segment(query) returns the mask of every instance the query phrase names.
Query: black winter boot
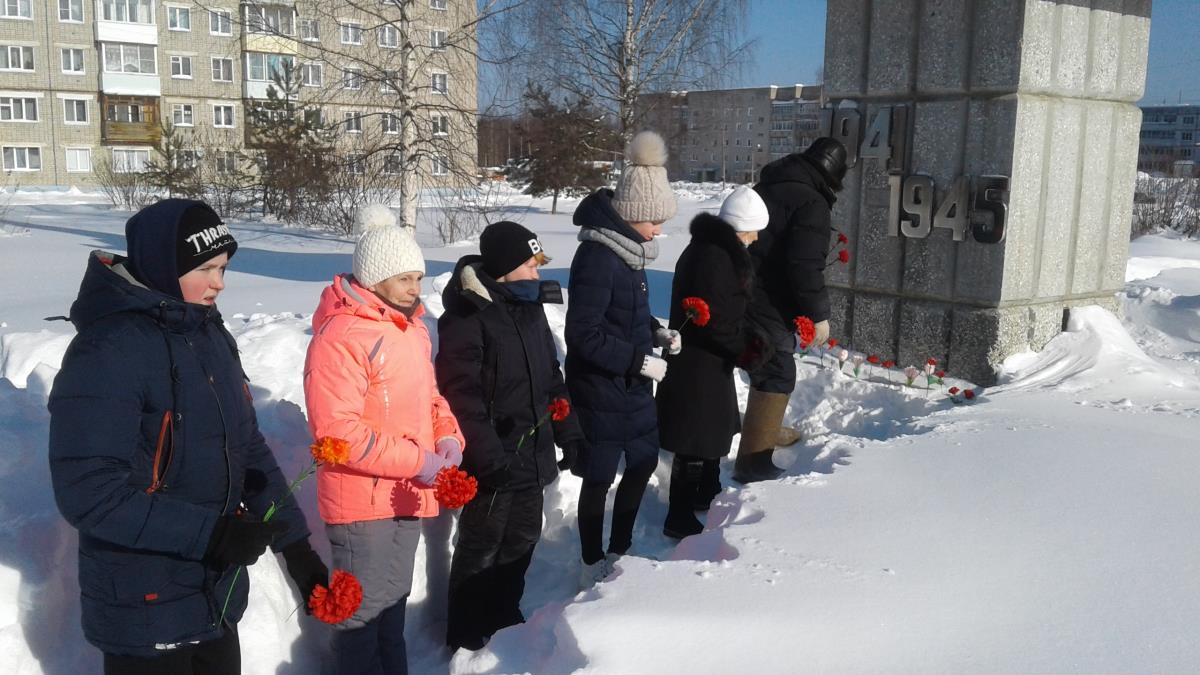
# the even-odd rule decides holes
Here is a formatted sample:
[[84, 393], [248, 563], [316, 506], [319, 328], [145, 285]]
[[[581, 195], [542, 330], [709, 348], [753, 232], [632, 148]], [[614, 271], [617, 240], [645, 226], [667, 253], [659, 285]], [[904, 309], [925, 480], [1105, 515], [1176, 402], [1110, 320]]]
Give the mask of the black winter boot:
[[696, 517], [693, 506], [697, 498], [703, 463], [698, 458], [676, 454], [673, 460], [669, 492], [669, 507], [663, 530], [665, 536], [678, 539], [703, 532], [703, 525]]
[[733, 481], [745, 484], [767, 480], [773, 480], [782, 476], [787, 471], [775, 465], [772, 460], [774, 448], [770, 448], [744, 457], [739, 457], [735, 464], [735, 469], [732, 476]]
[[720, 479], [720, 461], [715, 459], [705, 459], [703, 463], [695, 500], [692, 508], [697, 511], [707, 511], [710, 507], [713, 500], [722, 490]]

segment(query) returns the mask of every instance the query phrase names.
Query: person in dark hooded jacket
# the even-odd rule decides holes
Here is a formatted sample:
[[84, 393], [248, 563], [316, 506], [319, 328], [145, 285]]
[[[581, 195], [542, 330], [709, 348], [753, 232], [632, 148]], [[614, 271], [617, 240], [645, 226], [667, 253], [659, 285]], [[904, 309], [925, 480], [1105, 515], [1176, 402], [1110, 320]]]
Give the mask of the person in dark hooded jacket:
[[[450, 648], [480, 649], [497, 630], [525, 621], [518, 607], [525, 587], [524, 577], [542, 529], [543, 488], [574, 463], [584, 440], [574, 413], [559, 421], [546, 419], [552, 400], [569, 400], [559, 364], [556, 346], [543, 309], [543, 303], [562, 303], [558, 282], [539, 282], [538, 267], [548, 261], [535, 234], [517, 223], [503, 221], [489, 225], [480, 236], [480, 254], [461, 258], [443, 294], [444, 311], [438, 321], [439, 349], [435, 364], [439, 388], [450, 404], [466, 439], [462, 468], [480, 481], [477, 496], [463, 508], [450, 572], [447, 635]], [[556, 463], [555, 443], [563, 448], [563, 459]]]
[[[284, 555], [288, 572], [306, 599], [317, 583], [327, 583], [328, 571], [311, 547], [304, 516], [293, 500], [283, 498], [289, 486], [257, 427], [256, 416], [235, 341], [224, 327], [215, 302], [224, 285], [223, 274], [238, 245], [212, 208], [199, 201], [167, 199], [143, 209], [126, 222], [127, 258], [94, 250], [69, 316], [79, 332], [68, 347], [50, 395], [49, 461], [55, 499], [64, 518], [79, 531], [79, 576], [84, 636], [104, 653], [105, 673], [236, 673], [241, 669], [237, 625], [247, 605], [248, 574], [234, 575], [239, 566], [252, 564], [269, 547]], [[273, 519], [265, 523], [260, 519], [274, 501], [279, 507]]]
[[817, 330], [813, 346], [823, 345], [829, 337], [830, 302], [823, 277], [832, 233], [831, 211], [847, 168], [845, 147], [835, 139], [822, 136], [802, 152], [789, 155], [764, 166], [755, 189], [766, 203], [770, 216], [769, 224], [749, 250], [757, 270], [756, 291], [748, 314], [769, 340], [765, 348], [772, 353], [765, 366], [751, 373], [751, 384], [733, 478], [744, 483], [776, 478], [784, 472], [771, 461], [776, 444], [795, 443], [799, 434], [780, 426], [796, 381], [794, 318], [804, 316], [812, 320]]
[[[582, 564], [580, 582], [585, 586], [608, 577], [618, 559], [630, 549], [634, 524], [644, 490], [657, 464], [659, 447], [652, 383], [663, 380], [667, 369], [666, 362], [652, 352], [656, 345], [676, 354], [680, 348], [679, 333], [660, 326], [650, 314], [645, 267], [658, 256], [656, 236], [676, 211], [676, 201], [666, 177], [665, 165], [667, 154], [664, 141], [649, 130], [634, 137], [627, 151], [627, 165], [614, 192], [603, 188], [585, 198], [574, 213], [573, 222], [581, 227], [579, 244], [571, 265], [565, 336], [567, 346], [566, 381], [589, 444], [572, 471], [583, 479], [578, 511]], [[626, 466], [616, 493], [607, 555], [602, 544], [605, 498], [623, 458]]]

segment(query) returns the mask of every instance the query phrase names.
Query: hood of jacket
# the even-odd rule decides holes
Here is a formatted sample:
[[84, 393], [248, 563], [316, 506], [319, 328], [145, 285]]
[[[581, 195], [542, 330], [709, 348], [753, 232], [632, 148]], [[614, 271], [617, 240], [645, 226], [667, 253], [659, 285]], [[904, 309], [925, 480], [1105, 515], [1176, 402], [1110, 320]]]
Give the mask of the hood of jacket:
[[633, 227], [618, 214], [612, 204], [614, 193], [611, 189], [601, 188], [584, 198], [577, 207], [573, 215], [573, 224], [585, 228], [610, 230], [634, 242], [642, 242], [646, 240]]
[[753, 278], [753, 270], [750, 256], [745, 246], [737, 236], [736, 231], [726, 222], [717, 216], [707, 213], [700, 213], [690, 223], [690, 232], [694, 242], [709, 244], [718, 247], [728, 254], [733, 264], [738, 280], [744, 288], [748, 288]]
[[330, 285], [323, 290], [312, 321], [314, 331], [319, 332], [324, 324], [333, 317], [340, 315], [349, 315], [370, 320], [392, 322], [403, 330], [420, 319], [424, 313], [423, 303], [418, 300], [411, 319], [399, 310], [386, 303], [374, 293], [358, 284], [351, 274], [338, 274]]
[[823, 196], [831, 208], [836, 201], [836, 195], [830, 187], [821, 171], [800, 153], [794, 153], [767, 164], [761, 169], [760, 176], [757, 186], [765, 186], [782, 183], [798, 183], [807, 185], [815, 190]]
[[[215, 307], [185, 302], [168, 294], [148, 287], [136, 279], [129, 269], [129, 260], [109, 252], [95, 250], [90, 255], [78, 295], [71, 307], [69, 318], [79, 332], [106, 317], [124, 312], [133, 312], [149, 315], [171, 330], [184, 332], [194, 329], [208, 319], [220, 320], [220, 315]], [[174, 266], [174, 253], [172, 248], [170, 265]]]

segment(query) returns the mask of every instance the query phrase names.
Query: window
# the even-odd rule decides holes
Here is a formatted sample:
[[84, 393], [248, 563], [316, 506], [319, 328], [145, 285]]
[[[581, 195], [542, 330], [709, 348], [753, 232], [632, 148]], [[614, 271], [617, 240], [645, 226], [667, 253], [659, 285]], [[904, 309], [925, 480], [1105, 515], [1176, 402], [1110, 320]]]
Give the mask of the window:
[[142, 105], [134, 103], [108, 103], [106, 111], [106, 118], [108, 122], [123, 123], [140, 123], [144, 121]]
[[168, 27], [169, 30], [183, 31], [191, 31], [190, 16], [190, 9], [183, 7], [167, 7]]
[[447, 10], [447, 0], [430, 0], [430, 8], [438, 10]]
[[394, 84], [399, 77], [399, 72], [395, 70], [385, 70], [381, 72], [380, 91], [383, 93], [397, 93], [398, 90], [395, 88]]
[[247, 53], [247, 79], [253, 81], [276, 81], [285, 82], [294, 68], [294, 57], [286, 55], [257, 53]]
[[347, 155], [344, 167], [347, 173], [353, 175], [360, 175], [364, 173], [365, 165], [365, 159], [363, 155], [359, 154]]
[[305, 124], [310, 127], [324, 127], [326, 124], [326, 117], [322, 108], [317, 108], [313, 109], [308, 109], [304, 111], [304, 116]]
[[383, 172], [386, 174], [400, 174], [402, 164], [400, 155], [392, 153], [384, 157], [383, 164]]
[[432, 175], [437, 176], [446, 176], [449, 172], [449, 167], [447, 158], [444, 156], [434, 156], [431, 158], [432, 164]]
[[380, 25], [377, 30], [378, 46], [393, 49], [398, 47], [398, 31], [394, 26], [388, 25]]
[[341, 22], [340, 26], [341, 44], [347, 44], [358, 45], [362, 43], [362, 28], [361, 24], [352, 22]]
[[62, 72], [70, 74], [82, 74], [84, 71], [83, 56], [83, 50], [79, 48], [62, 48], [60, 51]]
[[217, 173], [232, 173], [237, 171], [238, 159], [238, 154], [234, 151], [219, 151], [214, 154], [214, 166]]
[[59, 0], [58, 4], [59, 10], [59, 22], [83, 22], [83, 0]]
[[3, 0], [2, 14], [0, 16], [7, 18], [31, 19], [31, 0]]
[[41, 169], [40, 152], [40, 147], [6, 146], [3, 149], [3, 168], [7, 171], [37, 171]]
[[101, 0], [101, 16], [103, 20], [120, 22], [150, 24], [155, 24], [152, 8], [152, 0]]
[[1195, 124], [1196, 120], [1195, 116], [1184, 116], [1182, 119], [1182, 123], [1185, 125], [1190, 125]]
[[361, 88], [362, 84], [362, 73], [360, 69], [346, 69], [343, 73], [343, 88], [349, 90], [357, 90]]
[[447, 136], [449, 133], [449, 117], [445, 115], [434, 115], [432, 118], [432, 131], [434, 136]]
[[301, 80], [303, 86], [316, 87], [322, 86], [323, 82], [323, 66], [319, 63], [304, 63], [301, 68]]
[[87, 100], [83, 99], [63, 99], [64, 113], [64, 121], [68, 124], [88, 124], [88, 109]]
[[198, 167], [200, 162], [200, 154], [197, 150], [179, 149], [175, 156], [175, 167], [181, 169], [194, 169]]
[[1193, 141], [1193, 132], [1182, 132], [1181, 136], [1181, 140], [1186, 141]]
[[192, 62], [191, 57], [183, 56], [170, 56], [171, 77], [191, 79], [192, 75]]
[[381, 117], [381, 129], [384, 134], [399, 134], [400, 121], [399, 117], [390, 113], [384, 113]]
[[91, 150], [88, 148], [66, 148], [66, 168], [67, 172], [80, 173], [90, 172], [92, 170], [91, 155]]
[[212, 80], [222, 82], [233, 82], [233, 63], [231, 58], [214, 58], [211, 59]]
[[234, 113], [234, 107], [231, 105], [213, 105], [213, 123], [214, 127], [223, 128], [232, 128], [235, 126]]
[[434, 73], [432, 76], [432, 88], [435, 93], [448, 94], [448, 75], [444, 73]]
[[246, 10], [247, 16], [246, 22], [248, 31], [256, 33], [276, 33], [286, 35], [294, 35], [294, 12], [292, 8], [280, 6], [247, 6]]
[[21, 71], [34, 71], [34, 65], [33, 48], [28, 46], [0, 46], [0, 70]]
[[189, 127], [194, 126], [194, 110], [192, 104], [174, 104], [172, 108], [172, 122], [174, 126]]
[[433, 50], [438, 51], [444, 51], [446, 47], [447, 32], [443, 30], [430, 30], [430, 45]]
[[317, 19], [300, 19], [300, 31], [301, 39], [307, 41], [319, 41], [320, 37], [319, 24]]
[[0, 121], [11, 121], [34, 122], [38, 121], [38, 107], [36, 98], [2, 97], [0, 101]]
[[126, 73], [156, 74], [155, 46], [132, 44], [104, 43], [103, 48], [105, 72]]
[[348, 111], [344, 113], [344, 124], [345, 128], [348, 133], [362, 133], [362, 119], [358, 111]]
[[112, 151], [113, 157], [112, 168], [115, 173], [139, 173], [145, 170], [146, 166], [150, 158], [148, 149], [122, 149], [114, 148]]
[[231, 12], [226, 10], [212, 10], [209, 12], [210, 26], [210, 34], [217, 35], [232, 35]]

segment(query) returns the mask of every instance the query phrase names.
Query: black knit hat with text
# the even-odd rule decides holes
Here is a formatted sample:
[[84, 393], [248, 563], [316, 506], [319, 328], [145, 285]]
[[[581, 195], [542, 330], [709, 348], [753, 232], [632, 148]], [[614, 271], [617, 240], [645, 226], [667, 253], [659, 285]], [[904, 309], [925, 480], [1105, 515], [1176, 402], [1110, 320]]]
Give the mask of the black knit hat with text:
[[509, 221], [501, 221], [489, 225], [481, 232], [479, 243], [484, 271], [493, 278], [498, 278], [514, 270], [531, 258], [540, 254], [548, 261], [536, 234], [519, 224]]
[[176, 267], [178, 276], [182, 276], [223, 253], [228, 253], [231, 258], [237, 250], [237, 244], [228, 228], [211, 208], [203, 205], [196, 205], [186, 209], [181, 216], [177, 227], [176, 238]]

